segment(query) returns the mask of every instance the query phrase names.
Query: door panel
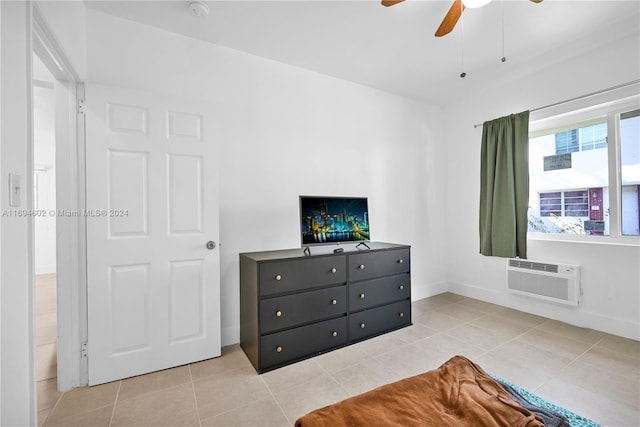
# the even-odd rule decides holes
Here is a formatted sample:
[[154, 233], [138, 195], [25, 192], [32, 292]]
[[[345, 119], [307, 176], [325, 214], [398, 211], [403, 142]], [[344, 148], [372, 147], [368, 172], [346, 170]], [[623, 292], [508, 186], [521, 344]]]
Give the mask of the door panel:
[[212, 115], [207, 104], [151, 93], [98, 85], [86, 85], [86, 113], [87, 233], [88, 353], [89, 384], [93, 385], [219, 356], [220, 352], [219, 250], [205, 247], [208, 240], [218, 241], [218, 203], [217, 152], [212, 130]]

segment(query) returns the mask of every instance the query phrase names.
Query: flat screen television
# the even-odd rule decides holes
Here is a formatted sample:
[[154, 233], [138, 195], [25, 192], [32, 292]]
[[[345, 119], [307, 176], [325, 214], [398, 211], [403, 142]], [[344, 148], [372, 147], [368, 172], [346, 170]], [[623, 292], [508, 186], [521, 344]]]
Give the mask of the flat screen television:
[[337, 244], [345, 242], [364, 242], [370, 240], [370, 233], [367, 197], [332, 197], [310, 196], [300, 196], [300, 226], [302, 246], [329, 244]]

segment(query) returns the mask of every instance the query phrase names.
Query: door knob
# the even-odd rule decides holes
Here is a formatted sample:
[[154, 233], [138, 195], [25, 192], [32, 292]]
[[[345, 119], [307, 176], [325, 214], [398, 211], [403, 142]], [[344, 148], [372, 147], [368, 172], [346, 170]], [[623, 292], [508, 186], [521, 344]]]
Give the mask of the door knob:
[[211, 250], [215, 249], [216, 245], [217, 244], [213, 241], [208, 241], [206, 244], [207, 249]]

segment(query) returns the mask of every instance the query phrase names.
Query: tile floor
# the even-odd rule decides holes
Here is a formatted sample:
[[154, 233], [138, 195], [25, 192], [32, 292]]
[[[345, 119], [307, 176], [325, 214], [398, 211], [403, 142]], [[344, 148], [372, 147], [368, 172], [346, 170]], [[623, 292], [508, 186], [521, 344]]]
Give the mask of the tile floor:
[[38, 381], [55, 378], [57, 374], [57, 301], [56, 292], [57, 284], [56, 273], [51, 274], [41, 274], [36, 276], [35, 284], [36, 310], [36, 377]]
[[640, 426], [640, 343], [591, 330], [578, 328], [555, 321], [449, 293], [413, 302], [413, 326], [257, 376], [238, 344], [224, 347], [222, 357], [89, 388], [85, 387], [62, 393], [55, 391], [55, 379], [38, 382], [40, 425], [51, 426], [291, 426], [298, 417], [316, 408], [324, 406], [383, 384], [435, 368], [455, 354], [465, 355], [488, 371], [571, 410], [607, 426]]

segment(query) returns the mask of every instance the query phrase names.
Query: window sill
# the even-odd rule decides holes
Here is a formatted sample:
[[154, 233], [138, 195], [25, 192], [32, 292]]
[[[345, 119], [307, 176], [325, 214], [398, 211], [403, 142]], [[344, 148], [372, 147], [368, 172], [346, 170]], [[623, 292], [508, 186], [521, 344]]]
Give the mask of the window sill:
[[529, 232], [527, 232], [527, 240], [540, 241], [553, 241], [574, 243], [625, 246], [640, 247], [640, 236], [601, 236], [579, 235], [572, 235], [552, 234]]

